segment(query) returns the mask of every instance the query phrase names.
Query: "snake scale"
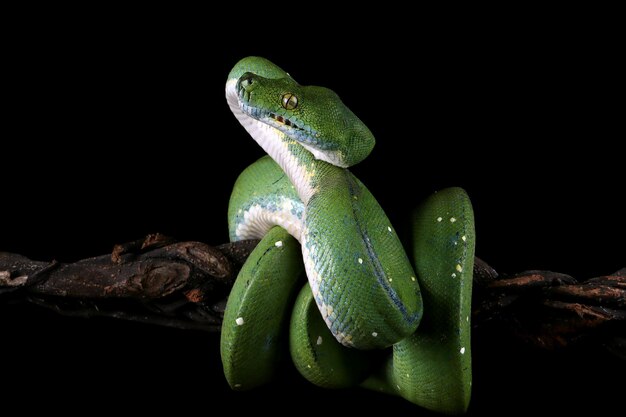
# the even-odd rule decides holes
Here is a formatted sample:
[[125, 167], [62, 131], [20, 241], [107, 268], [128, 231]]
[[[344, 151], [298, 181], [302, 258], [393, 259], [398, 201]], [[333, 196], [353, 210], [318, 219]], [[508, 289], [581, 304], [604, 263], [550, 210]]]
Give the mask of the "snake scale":
[[[247, 390], [271, 381], [282, 359], [289, 353], [296, 368], [309, 381], [321, 387], [338, 388], [358, 386], [400, 396], [420, 406], [443, 413], [458, 414], [467, 411], [471, 389], [471, 358], [470, 335], [471, 290], [475, 240], [473, 211], [467, 194], [461, 188], [447, 188], [432, 195], [414, 211], [411, 257], [407, 255], [386, 214], [364, 184], [346, 168], [365, 160], [376, 144], [373, 134], [331, 89], [299, 85], [288, 73], [262, 57], [246, 57], [236, 64], [227, 77], [226, 96], [229, 107], [244, 128], [268, 155], [249, 166], [239, 177], [233, 189], [228, 212], [230, 240], [261, 239], [239, 273], [227, 304], [222, 328], [221, 353], [226, 379], [234, 390]], [[299, 280], [305, 271], [308, 283]]]

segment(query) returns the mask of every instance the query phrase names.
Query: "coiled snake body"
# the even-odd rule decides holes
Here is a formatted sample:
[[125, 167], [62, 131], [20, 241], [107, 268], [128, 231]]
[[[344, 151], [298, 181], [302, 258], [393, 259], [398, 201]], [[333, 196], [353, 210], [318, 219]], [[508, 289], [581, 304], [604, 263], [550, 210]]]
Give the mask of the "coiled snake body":
[[[468, 407], [471, 383], [470, 316], [474, 236], [472, 207], [465, 192], [458, 188], [445, 189], [433, 195], [416, 210], [413, 219], [413, 267], [386, 215], [368, 189], [346, 168], [365, 159], [375, 145], [372, 133], [341, 101], [335, 93], [325, 88], [299, 85], [286, 72], [263, 58], [249, 57], [238, 62], [227, 77], [226, 100], [237, 119], [268, 155], [251, 165], [239, 177], [233, 191], [228, 211], [230, 240], [263, 239], [243, 266], [229, 298], [222, 329], [221, 350], [226, 378], [233, 389], [246, 390], [271, 380], [287, 344], [296, 367], [305, 378], [320, 386], [337, 388], [357, 385], [399, 395], [419, 405], [445, 413], [462, 413]], [[309, 281], [303, 288], [298, 278], [304, 266]], [[382, 358], [379, 350], [388, 348], [390, 353]]]

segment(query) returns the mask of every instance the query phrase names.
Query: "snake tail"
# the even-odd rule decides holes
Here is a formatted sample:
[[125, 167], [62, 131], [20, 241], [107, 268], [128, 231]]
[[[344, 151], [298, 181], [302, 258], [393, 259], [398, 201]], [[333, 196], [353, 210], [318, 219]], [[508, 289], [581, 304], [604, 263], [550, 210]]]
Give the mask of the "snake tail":
[[460, 414], [465, 412], [469, 404], [472, 381], [470, 329], [471, 331], [471, 308], [472, 280], [475, 244], [475, 235], [473, 209], [466, 192], [460, 188], [448, 188], [431, 195], [413, 214], [414, 235], [413, 244], [413, 256], [423, 295], [425, 314], [423, 321], [416, 334], [393, 346], [393, 375], [401, 395], [408, 400], [431, 410], [448, 414]]
[[432, 195], [416, 209], [413, 215], [413, 256], [422, 292], [425, 312], [424, 317], [417, 331], [411, 336], [393, 346], [392, 353], [383, 365], [361, 385], [365, 388], [394, 395], [398, 395], [422, 407], [445, 414], [462, 414], [466, 412], [470, 399], [472, 380], [470, 336], [472, 277], [475, 243], [473, 210], [466, 192], [460, 188], [447, 188]]

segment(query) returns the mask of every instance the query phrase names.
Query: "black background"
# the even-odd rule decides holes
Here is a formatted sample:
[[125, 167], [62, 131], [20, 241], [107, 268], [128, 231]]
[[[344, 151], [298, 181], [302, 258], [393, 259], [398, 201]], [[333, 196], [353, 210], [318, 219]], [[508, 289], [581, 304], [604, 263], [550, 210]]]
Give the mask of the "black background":
[[[356, 35], [302, 44], [257, 39], [231, 40], [228, 33], [208, 34], [203, 25], [159, 23], [128, 29], [109, 22], [95, 28], [88, 22], [35, 31], [28, 27], [10, 36], [5, 57], [7, 98], [0, 150], [0, 248], [36, 259], [68, 261], [108, 252], [114, 244], [156, 232], [217, 245], [227, 240], [226, 211], [229, 193], [238, 174], [263, 153], [231, 116], [224, 99], [224, 82], [230, 68], [244, 55], [263, 55], [281, 66], [301, 83], [330, 86], [370, 128], [378, 140], [373, 155], [352, 170], [377, 197], [396, 227], [408, 234], [407, 217], [416, 203], [438, 188], [461, 185], [470, 193], [475, 209], [478, 241], [477, 254], [501, 271], [549, 269], [583, 278], [609, 273], [626, 266], [626, 227], [624, 219], [624, 157], [617, 149], [624, 137], [622, 73], [618, 66], [619, 50], [610, 27], [572, 30], [524, 24], [515, 27], [414, 30], [409, 26], [389, 39]], [[2, 400], [28, 408], [77, 409], [82, 400], [97, 408], [158, 410], [167, 406], [206, 413], [224, 404], [232, 411], [272, 410], [288, 398], [315, 409], [359, 412], [378, 405], [421, 415], [421, 411], [401, 400], [358, 390], [343, 392], [315, 389], [290, 373], [274, 385], [246, 394], [231, 393], [222, 377], [217, 336], [108, 320], [69, 319], [32, 307], [0, 302], [2, 378], [8, 386]], [[470, 412], [476, 415], [543, 410], [575, 411], [593, 407], [601, 411], [619, 405], [626, 365], [598, 349], [579, 349], [554, 355], [516, 347], [497, 337], [474, 341], [474, 393]], [[293, 22], [277, 26], [291, 35]]]

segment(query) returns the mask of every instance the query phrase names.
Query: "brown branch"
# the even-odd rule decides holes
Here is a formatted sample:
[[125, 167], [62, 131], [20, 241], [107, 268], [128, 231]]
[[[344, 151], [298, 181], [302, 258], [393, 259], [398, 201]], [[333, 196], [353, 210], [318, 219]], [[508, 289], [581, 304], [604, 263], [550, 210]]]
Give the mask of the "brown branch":
[[191, 328], [212, 331], [219, 331], [225, 300], [239, 268], [258, 241], [246, 241], [214, 247], [198, 242], [176, 242], [161, 235], [150, 235], [146, 239], [116, 246], [112, 254], [82, 260], [74, 263], [40, 262], [31, 260], [20, 255], [0, 252], [0, 295], [4, 294], [50, 308], [62, 314], [82, 317], [105, 316], [183, 328]]
[[[74, 263], [38, 262], [16, 254], [0, 253], [0, 296], [27, 301], [67, 315], [85, 317], [104, 316], [187, 329], [218, 331], [228, 293], [239, 269], [258, 241], [246, 241], [226, 244], [214, 247], [198, 242], [178, 242], [160, 235], [151, 235], [144, 239], [116, 246], [112, 254], [86, 259]], [[626, 270], [580, 282], [568, 275], [547, 271], [531, 271], [501, 276], [484, 261], [476, 258], [474, 273], [473, 327], [481, 334], [505, 334], [544, 349], [560, 348], [585, 340], [601, 343], [619, 355], [624, 355], [626, 334]]]
[[546, 271], [530, 271], [487, 279], [480, 279], [481, 271], [475, 269], [475, 283], [476, 287], [473, 312], [474, 327], [481, 331], [494, 334], [506, 334], [540, 348], [549, 349], [561, 348], [583, 341], [591, 341], [604, 346], [619, 356], [626, 354], [624, 343], [626, 332], [626, 268], [610, 275], [594, 278], [581, 282], [568, 275]]

